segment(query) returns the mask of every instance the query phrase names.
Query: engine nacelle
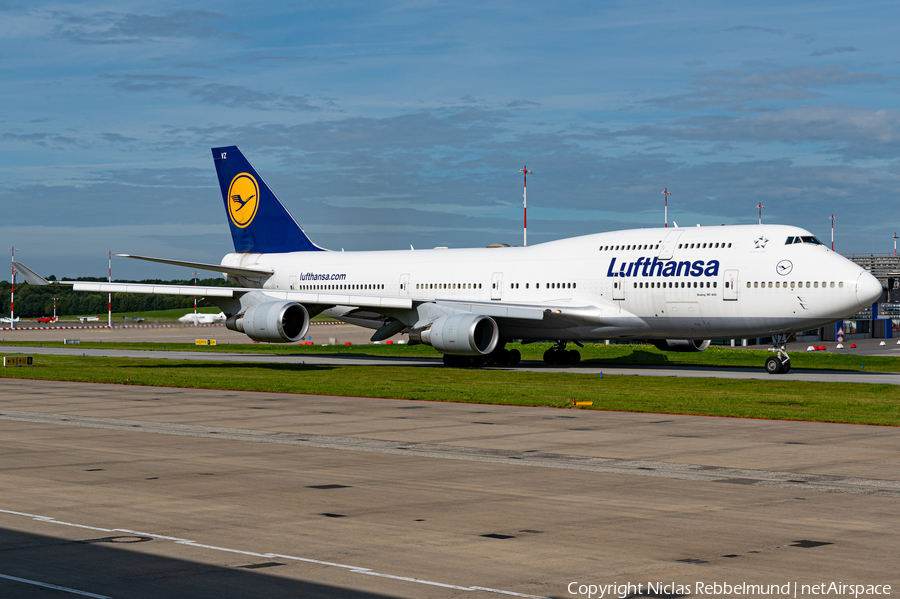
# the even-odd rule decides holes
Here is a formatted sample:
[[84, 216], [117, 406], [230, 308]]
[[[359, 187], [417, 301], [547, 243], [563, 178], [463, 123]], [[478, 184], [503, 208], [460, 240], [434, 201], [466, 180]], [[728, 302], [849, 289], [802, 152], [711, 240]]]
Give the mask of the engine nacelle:
[[472, 355], [476, 356], [489, 354], [496, 348], [499, 338], [499, 328], [496, 322], [491, 318], [486, 316], [473, 314], [456, 314], [439, 318], [432, 323], [430, 327], [410, 330], [410, 341], [416, 341], [430, 345], [442, 353], [461, 355]]
[[698, 352], [706, 350], [709, 346], [711, 342], [710, 340], [668, 340], [655, 340], [651, 343], [662, 351], [687, 352]]
[[250, 307], [241, 314], [226, 319], [226, 328], [241, 332], [256, 341], [280, 343], [288, 343], [297, 341], [304, 337], [308, 329], [309, 323], [309, 315], [306, 309], [298, 303], [285, 301], [278, 301], [259, 304]]

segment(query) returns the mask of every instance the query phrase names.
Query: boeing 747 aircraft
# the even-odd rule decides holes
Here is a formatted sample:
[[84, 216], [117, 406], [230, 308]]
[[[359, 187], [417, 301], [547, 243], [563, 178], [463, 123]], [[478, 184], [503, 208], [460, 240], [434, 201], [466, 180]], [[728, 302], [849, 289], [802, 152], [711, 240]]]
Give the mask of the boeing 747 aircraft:
[[[407, 331], [411, 343], [429, 344], [441, 352], [447, 365], [518, 364], [520, 352], [504, 348], [511, 340], [555, 342], [543, 357], [548, 364], [577, 364], [581, 356], [566, 345], [605, 339], [645, 339], [668, 351], [704, 351], [712, 340], [772, 336], [779, 350], [764, 365], [772, 375], [788, 371], [791, 360], [782, 347], [787, 334], [824, 326], [851, 315], [872, 304], [883, 292], [877, 278], [828, 248], [807, 231], [793, 226], [767, 225], [641, 229], [592, 234], [525, 247], [342, 252], [327, 251], [312, 242], [236, 146], [211, 149], [236, 252], [225, 255], [220, 265], [138, 256], [126, 257], [220, 272], [240, 288], [73, 282], [75, 291], [199, 295], [218, 305], [227, 317], [226, 326], [261, 342], [291, 343], [304, 338], [311, 316], [323, 313], [346, 322], [374, 329], [373, 342]], [[49, 283], [16, 261], [15, 266], [29, 283]]]

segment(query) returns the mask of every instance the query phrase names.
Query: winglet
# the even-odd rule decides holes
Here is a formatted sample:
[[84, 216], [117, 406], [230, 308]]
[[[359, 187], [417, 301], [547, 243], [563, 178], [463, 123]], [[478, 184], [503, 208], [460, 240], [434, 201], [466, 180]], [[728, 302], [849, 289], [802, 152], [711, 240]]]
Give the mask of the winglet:
[[24, 278], [26, 283], [33, 285], [49, 285], [52, 283], [45, 279], [26, 266], [16, 261], [11, 262], [11, 264], [20, 275]]

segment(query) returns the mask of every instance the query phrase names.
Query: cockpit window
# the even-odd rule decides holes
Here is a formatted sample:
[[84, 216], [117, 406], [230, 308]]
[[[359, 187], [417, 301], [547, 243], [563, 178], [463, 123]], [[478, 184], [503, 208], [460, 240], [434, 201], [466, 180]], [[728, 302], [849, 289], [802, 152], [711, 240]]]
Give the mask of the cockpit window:
[[813, 236], [789, 236], [784, 244], [786, 245], [804, 243], [815, 245], [825, 245], [819, 240]]

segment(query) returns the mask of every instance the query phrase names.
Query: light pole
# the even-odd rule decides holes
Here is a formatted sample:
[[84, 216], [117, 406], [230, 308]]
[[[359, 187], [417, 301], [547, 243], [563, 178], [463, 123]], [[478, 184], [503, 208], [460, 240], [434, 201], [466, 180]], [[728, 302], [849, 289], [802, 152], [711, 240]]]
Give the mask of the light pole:
[[894, 253], [895, 259], [897, 256], [897, 242], [898, 236], [896, 232], [893, 234], [894, 244]]
[[830, 216], [831, 224], [831, 250], [834, 251], [834, 222], [835, 218], [833, 214]]
[[672, 193], [668, 191], [666, 187], [663, 192], [661, 192], [665, 197], [664, 220], [665, 218], [664, 228], [667, 228], [667, 202], [668, 196], [672, 195]]
[[533, 174], [533, 171], [527, 170], [527, 165], [517, 172], [523, 173], [523, 247], [527, 247], [527, 174]]
[[[13, 330], [15, 328], [14, 307], [14, 291], [16, 274], [15, 267], [11, 265], [11, 302], [10, 309], [11, 307], [10, 320], [10, 326]], [[14, 246], [10, 248], [12, 257], [12, 261], [14, 261], [14, 254], [15, 250]]]
[[[111, 290], [108, 294], [108, 327], [112, 329], [111, 304]], [[109, 267], [108, 274], [108, 282], [111, 283], [111, 257], [112, 253], [110, 249], [108, 252]]]
[[759, 219], [758, 224], [761, 225], [761, 212], [765, 207], [760, 202], [757, 206], [757, 207], [759, 210]]
[[[197, 297], [195, 293], [194, 298], [194, 323], [196, 327], [198, 323], [197, 314]], [[197, 274], [195, 270], [193, 274], [194, 276], [194, 280], [195, 292], [197, 285]]]

